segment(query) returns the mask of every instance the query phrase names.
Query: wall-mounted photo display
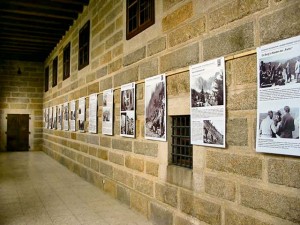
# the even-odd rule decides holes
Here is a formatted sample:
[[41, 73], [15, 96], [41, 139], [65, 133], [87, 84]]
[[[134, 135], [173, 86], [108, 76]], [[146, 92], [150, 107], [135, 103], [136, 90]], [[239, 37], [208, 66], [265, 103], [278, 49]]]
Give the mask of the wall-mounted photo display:
[[225, 62], [224, 57], [223, 57], [190, 66], [190, 103], [191, 125], [191, 144], [225, 148], [225, 124], [226, 120], [225, 115], [225, 101], [226, 103], [225, 94]]
[[156, 76], [145, 79], [145, 138], [148, 139], [155, 140], [166, 141], [166, 83], [166, 78], [165, 74], [161, 74]]
[[80, 132], [84, 132], [85, 130], [84, 123], [85, 125], [85, 97], [83, 97], [79, 99], [78, 108], [78, 129]]
[[63, 113], [63, 105], [61, 104], [57, 106], [57, 128], [58, 130], [62, 130], [63, 126], [62, 128]]
[[103, 92], [103, 100], [102, 119], [102, 133], [108, 135], [113, 135], [113, 89], [108, 89]]
[[299, 122], [300, 98], [300, 36], [295, 37], [283, 40], [266, 45], [257, 48], [257, 73], [258, 85], [257, 125], [256, 152], [262, 152], [289, 155], [300, 156]]
[[57, 129], [57, 106], [53, 106], [53, 129]]
[[48, 129], [49, 125], [49, 108], [45, 108], [44, 111], [44, 121], [45, 125], [44, 128]]
[[53, 107], [49, 107], [49, 129], [53, 129]]
[[98, 94], [96, 93], [89, 95], [89, 122], [88, 131], [91, 133], [97, 133], [97, 121], [98, 103]]
[[70, 102], [70, 131], [76, 131], [76, 126], [75, 128], [76, 122], [76, 105], [75, 100], [74, 100]]
[[69, 106], [68, 102], [67, 102], [63, 104], [63, 129], [65, 130], [69, 130]]
[[126, 137], [135, 137], [135, 82], [127, 84], [121, 86], [120, 101], [120, 130], [120, 135]]

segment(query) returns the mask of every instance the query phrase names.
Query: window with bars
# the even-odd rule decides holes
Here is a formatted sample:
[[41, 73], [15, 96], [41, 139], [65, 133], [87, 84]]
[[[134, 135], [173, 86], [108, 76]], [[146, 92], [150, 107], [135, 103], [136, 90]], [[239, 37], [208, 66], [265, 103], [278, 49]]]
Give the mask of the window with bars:
[[70, 47], [70, 43], [68, 43], [65, 47], [63, 51], [63, 80], [68, 79], [66, 78], [70, 77], [70, 49], [71, 51]]
[[79, 34], [79, 45], [78, 64], [78, 68], [79, 70], [83, 68], [89, 64], [89, 52], [90, 34], [90, 21], [86, 21], [88, 22], [80, 29]]
[[154, 0], [127, 0], [127, 8], [126, 33], [126, 37], [128, 41], [130, 39], [155, 23], [154, 2]]
[[183, 116], [172, 116], [172, 136], [171, 134], [172, 140], [172, 164], [175, 165], [188, 168], [192, 168], [193, 166], [193, 155], [192, 146], [190, 142], [190, 117], [189, 115], [185, 115]]
[[49, 88], [49, 68], [48, 66], [45, 70], [45, 92], [47, 92]]
[[52, 87], [55, 87], [57, 84], [57, 77], [58, 61], [58, 57], [57, 57], [53, 60], [52, 65]]

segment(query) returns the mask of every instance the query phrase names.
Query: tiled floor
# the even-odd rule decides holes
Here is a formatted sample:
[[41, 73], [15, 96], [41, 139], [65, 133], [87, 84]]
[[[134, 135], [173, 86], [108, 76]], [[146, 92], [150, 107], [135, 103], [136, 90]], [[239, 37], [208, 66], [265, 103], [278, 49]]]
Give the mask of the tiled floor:
[[7, 225], [83, 225], [151, 225], [151, 223], [143, 216], [129, 209], [129, 207], [120, 203], [84, 180], [71, 172], [54, 160], [42, 152], [15, 152], [13, 153], [0, 153], [0, 225]]

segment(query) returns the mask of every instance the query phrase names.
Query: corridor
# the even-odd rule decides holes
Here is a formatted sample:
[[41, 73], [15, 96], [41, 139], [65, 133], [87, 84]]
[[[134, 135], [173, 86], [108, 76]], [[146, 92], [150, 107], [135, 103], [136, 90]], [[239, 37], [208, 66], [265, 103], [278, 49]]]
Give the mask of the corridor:
[[43, 152], [14, 152], [12, 153], [0, 153], [0, 225], [88, 225], [151, 225], [151, 223], [143, 216], [129, 209], [129, 207], [120, 203], [67, 169], [51, 158]]

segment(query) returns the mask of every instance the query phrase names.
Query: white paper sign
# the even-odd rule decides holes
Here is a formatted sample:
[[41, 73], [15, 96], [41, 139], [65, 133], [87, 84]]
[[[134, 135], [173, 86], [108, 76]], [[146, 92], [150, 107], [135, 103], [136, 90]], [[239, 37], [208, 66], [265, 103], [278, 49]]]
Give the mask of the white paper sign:
[[63, 124], [64, 130], [69, 130], [69, 108], [68, 103], [64, 103], [63, 106]]
[[102, 133], [108, 135], [113, 135], [113, 89], [108, 89], [103, 92], [103, 105], [102, 124]]
[[124, 85], [121, 86], [120, 103], [121, 104], [120, 109], [121, 107], [120, 114], [120, 135], [126, 137], [135, 137], [135, 82], [132, 83]]
[[256, 152], [262, 152], [289, 155], [300, 156], [299, 123], [300, 95], [300, 36], [295, 37], [273, 43], [257, 48], [257, 69], [258, 87], [257, 125]]
[[155, 140], [166, 141], [166, 81], [165, 74], [161, 74], [156, 76], [145, 79], [145, 138], [148, 139]]
[[97, 99], [98, 94], [96, 93], [89, 95], [89, 125], [88, 129], [90, 133], [97, 133], [97, 115], [98, 107], [97, 109], [98, 103], [98, 97]]
[[70, 130], [72, 131], [76, 131], [75, 125], [76, 123], [76, 105], [74, 100], [70, 102]]
[[226, 120], [225, 115], [225, 66], [224, 57], [223, 57], [190, 66], [190, 97], [191, 129], [191, 144], [225, 148], [225, 124]]
[[85, 97], [83, 97], [79, 99], [78, 115], [78, 128], [80, 132], [84, 132], [85, 115]]

